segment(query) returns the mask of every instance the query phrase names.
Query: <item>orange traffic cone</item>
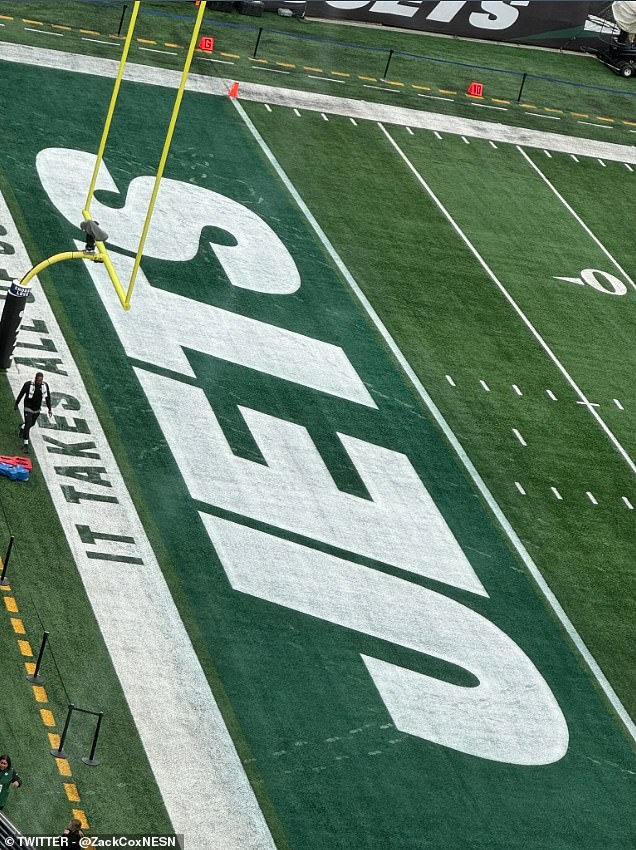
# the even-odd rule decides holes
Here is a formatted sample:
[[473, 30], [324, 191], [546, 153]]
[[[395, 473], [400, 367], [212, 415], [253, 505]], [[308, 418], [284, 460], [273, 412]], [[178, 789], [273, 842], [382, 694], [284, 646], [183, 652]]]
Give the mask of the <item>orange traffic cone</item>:
[[238, 94], [239, 87], [239, 83], [235, 81], [232, 85], [230, 89], [228, 94], [230, 98], [237, 98]]

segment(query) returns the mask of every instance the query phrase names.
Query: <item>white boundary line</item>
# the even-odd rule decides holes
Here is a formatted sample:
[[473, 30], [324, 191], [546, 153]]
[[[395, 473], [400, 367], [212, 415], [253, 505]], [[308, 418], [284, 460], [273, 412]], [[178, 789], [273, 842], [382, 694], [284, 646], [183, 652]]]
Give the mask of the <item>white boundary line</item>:
[[428, 185], [424, 179], [381, 123], [377, 124], [423, 188], [485, 271], [513, 308], [522, 321], [592, 415], [632, 472], [636, 475], [636, 464], [606, 423], [596, 411], [587, 397], [519, 306], [447, 210]]
[[614, 690], [573, 625], [539, 570], [450, 427], [368, 300], [276, 158], [239, 102], [233, 99], [234, 106], [264, 154], [285, 186], [348, 284], [357, 297], [379, 333], [411, 382], [461, 461], [481, 494], [558, 618], [632, 738], [636, 741], [636, 727]]
[[625, 278], [632, 288], [636, 289], [636, 285], [633, 280], [613, 256], [605, 247], [561, 194], [522, 148], [518, 145], [515, 146], [519, 152], [568, 211], [614, 266]]

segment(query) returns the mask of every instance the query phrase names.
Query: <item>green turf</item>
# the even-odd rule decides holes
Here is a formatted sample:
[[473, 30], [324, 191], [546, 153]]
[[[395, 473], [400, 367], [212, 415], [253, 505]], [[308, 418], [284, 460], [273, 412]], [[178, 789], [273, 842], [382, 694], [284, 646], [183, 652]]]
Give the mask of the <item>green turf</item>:
[[[547, 52], [506, 45], [436, 37], [428, 34], [347, 25], [317, 20], [285, 19], [270, 13], [257, 20], [244, 16], [207, 10], [202, 32], [215, 38], [214, 55], [195, 54], [193, 72], [363, 99], [490, 120], [502, 120], [517, 125], [531, 124], [568, 133], [581, 133], [580, 121], [587, 121], [585, 135], [605, 139], [609, 131], [631, 145], [629, 131], [636, 95], [633, 81], [619, 78], [593, 59], [576, 53]], [[73, 2], [15, 2], [0, 0], [0, 13], [15, 17], [2, 28], [2, 39], [117, 59], [130, 15], [130, 4]], [[132, 42], [130, 61], [170, 68], [181, 68], [194, 20], [194, 10], [185, 3], [143, 3], [135, 36], [156, 44]], [[464, 92], [474, 79], [484, 84], [485, 101], [472, 101]], [[504, 114], [476, 108], [476, 103], [491, 106], [501, 100], [509, 101]], [[22, 21], [31, 17], [45, 25], [41, 28]], [[52, 24], [71, 26], [71, 30], [62, 32]]]
[[[163, 566], [178, 594], [178, 602], [216, 692], [225, 692], [224, 713], [261, 803], [267, 807], [278, 843], [305, 850], [323, 848], [512, 847], [593, 848], [610, 839], [617, 848], [630, 846], [625, 782], [630, 754], [618, 726], [564, 636], [401, 372], [226, 100], [187, 95], [168, 176], [224, 192], [265, 217], [295, 257], [303, 282], [302, 289], [274, 310], [270, 298], [230, 287], [213, 255], [205, 251], [178, 276], [170, 263], [144, 260], [144, 270], [155, 285], [341, 345], [379, 403], [374, 415], [353, 405], [191, 352], [189, 359], [237, 454], [258, 461], [259, 454], [236, 409], [239, 404], [307, 425], [339, 488], [363, 496], [365, 489], [334, 435], [338, 430], [408, 454], [487, 587], [491, 599], [468, 600], [468, 594], [446, 589], [448, 595], [480, 611], [515, 639], [537, 662], [568, 718], [572, 747], [563, 761], [535, 771], [488, 763], [397, 734], [358, 656], [362, 653], [440, 675], [457, 675], [416, 654], [232, 591], [202, 527], [197, 510], [225, 511], [193, 503], [150, 409], [138, 403], [139, 386], [99, 299], [82, 269], [69, 265], [47, 279], [53, 302], [99, 412], [109, 411], [104, 423], [143, 515], [150, 519]], [[476, 393], [444, 397], [444, 372], [477, 376], [483, 367], [503, 366], [500, 391], [511, 381], [541, 389], [546, 364], [405, 170], [374, 125], [355, 128], [345, 118], [333, 123], [253, 106], [250, 110], [405, 351], [432, 389], [513, 519], [536, 557], [557, 540], [553, 505], [541, 497], [521, 509], [508, 493], [515, 479], [498, 474], [519, 468], [539, 484], [546, 466], [570, 475], [574, 452], [562, 457], [563, 445], [552, 441], [549, 453], [524, 456], [511, 440], [508, 425], [521, 420], [539, 440], [560, 426], [594, 447], [605, 474], [618, 484], [625, 473], [574, 402], [545, 417], [538, 402], [517, 421], [509, 406], [482, 403], [477, 416]], [[4, 66], [13, 86], [30, 92], [28, 104], [13, 101], [6, 126], [7, 146], [21, 154], [7, 157], [8, 178], [16, 191], [14, 207], [32, 228], [35, 215], [42, 231], [37, 249], [46, 255], [77, 236], [45, 199], [33, 167], [36, 152], [51, 145], [95, 150], [98, 130], [88, 120], [89, 110], [107, 100], [110, 81], [91, 79], [91, 104], [80, 97], [85, 82], [71, 74]], [[136, 175], [152, 172], [172, 94], [152, 87], [126, 85], [107, 163], [122, 189]], [[590, 513], [573, 512], [564, 547], [579, 536], [581, 553], [592, 539]], [[31, 112], [46, 112], [54, 90], [58, 100], [49, 121], [33, 128]], [[583, 627], [591, 614], [583, 597], [569, 602]], [[572, 576], [558, 560], [551, 577], [570, 588]], [[607, 631], [613, 627], [615, 597], [602, 584], [599, 591], [608, 595]], [[341, 153], [352, 149], [365, 165], [352, 180], [352, 158]], [[617, 549], [628, 536], [616, 514]], [[552, 380], [553, 390], [567, 402], [565, 386]], [[204, 175], [199, 151], [206, 150]]]

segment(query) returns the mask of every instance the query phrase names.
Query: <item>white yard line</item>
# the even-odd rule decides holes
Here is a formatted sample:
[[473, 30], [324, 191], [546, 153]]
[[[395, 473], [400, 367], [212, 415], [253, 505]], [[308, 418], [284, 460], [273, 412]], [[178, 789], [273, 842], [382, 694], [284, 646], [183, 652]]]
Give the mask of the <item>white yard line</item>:
[[[32, 430], [32, 440], [42, 472], [135, 723], [175, 832], [186, 834], [186, 847], [203, 850], [213, 847], [236, 850], [274, 850], [274, 844], [240, 760], [150, 544], [74, 360], [37, 278], [32, 288], [35, 302], [27, 304], [27, 316], [7, 376], [15, 395], [26, 379], [33, 375], [33, 365], [23, 362], [35, 354], [29, 347], [29, 326], [40, 323], [35, 342], [45, 337], [55, 353], [56, 373], [43, 367], [53, 392], [75, 400], [74, 415], [55, 407], [58, 430], [49, 429], [45, 420]], [[0, 193], [0, 222], [14, 253], [4, 255], [3, 263], [11, 276], [20, 277], [32, 264], [3, 197]], [[61, 463], [60, 445], [69, 451], [68, 460], [101, 470], [97, 477], [108, 485], [74, 479]], [[79, 535], [78, 526], [88, 526], [95, 532], [116, 535], [117, 540], [87, 544]], [[72, 430], [78, 419], [83, 421], [80, 439]], [[175, 778], [174, 759], [167, 754], [178, 754], [179, 768]]]
[[[619, 717], [632, 737], [636, 742], [636, 727], [617, 695], [567, 615], [505, 515], [452, 430], [376, 312], [276, 158], [239, 102], [235, 99], [232, 103], [264, 154], [289, 192], [351, 289], [355, 294], [379, 333], [409, 379], [466, 469], [474, 483], [553, 610]], [[383, 126], [382, 131], [392, 141]]]
[[[401, 125], [419, 129], [438, 130], [453, 134], [511, 144], [585, 156], [600, 157], [608, 161], [636, 164], [636, 147], [576, 137], [485, 121], [426, 112], [388, 104], [377, 104], [352, 99], [288, 89], [278, 89], [262, 84], [241, 82], [241, 98], [250, 101], [267, 101], [273, 105], [279, 105], [367, 120]], [[0, 42], [0, 60], [9, 61], [111, 78], [117, 76], [118, 60], [72, 54], [46, 48]], [[125, 80], [176, 89], [181, 75], [177, 70], [163, 69], [130, 62], [126, 66]], [[234, 80], [217, 78], [191, 73], [186, 88], [192, 91], [224, 96]]]
[[573, 217], [589, 237], [593, 240], [596, 245], [623, 276], [630, 286], [636, 290], [636, 285], [632, 279], [609, 251], [605, 247], [567, 201], [522, 148], [516, 145], [518, 151], [519, 151], [526, 161], [539, 176], [546, 185]]

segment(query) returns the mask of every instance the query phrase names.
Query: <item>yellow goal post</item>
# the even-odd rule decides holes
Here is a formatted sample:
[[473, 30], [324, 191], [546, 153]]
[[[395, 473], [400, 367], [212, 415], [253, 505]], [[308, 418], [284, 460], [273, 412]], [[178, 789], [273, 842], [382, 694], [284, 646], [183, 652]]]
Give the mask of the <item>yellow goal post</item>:
[[[99, 261], [103, 262], [124, 309], [129, 311], [133, 291], [153, 213], [156, 200], [165, 167], [178, 117], [206, 6], [206, 0], [201, 0], [197, 10], [197, 14], [166, 134], [146, 215], [129, 281], [125, 287], [120, 280], [104, 242], [96, 241]], [[115, 109], [142, 0], [135, 0], [133, 6], [117, 74], [115, 80], [99, 146], [95, 164], [82, 214], [85, 220], [91, 220], [90, 208], [100, 167], [102, 162]]]

